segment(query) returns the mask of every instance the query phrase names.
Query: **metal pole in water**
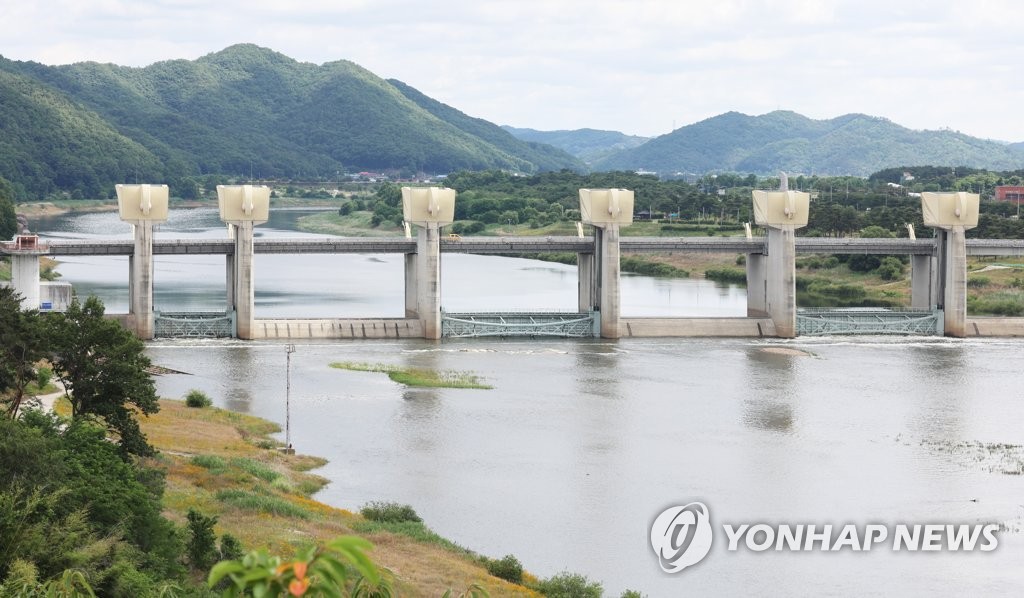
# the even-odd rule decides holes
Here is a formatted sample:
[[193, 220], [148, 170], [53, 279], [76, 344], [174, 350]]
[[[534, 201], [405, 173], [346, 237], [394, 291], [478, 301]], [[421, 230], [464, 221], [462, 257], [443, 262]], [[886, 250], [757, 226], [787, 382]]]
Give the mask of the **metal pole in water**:
[[292, 353], [295, 352], [295, 348], [294, 344], [288, 344], [286, 347], [286, 452], [290, 452], [293, 451], [290, 433], [290, 358]]

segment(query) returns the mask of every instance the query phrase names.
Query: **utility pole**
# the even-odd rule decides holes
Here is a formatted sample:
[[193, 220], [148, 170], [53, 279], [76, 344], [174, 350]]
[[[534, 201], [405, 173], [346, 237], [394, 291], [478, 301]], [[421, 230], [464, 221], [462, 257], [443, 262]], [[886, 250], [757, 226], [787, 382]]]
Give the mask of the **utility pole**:
[[294, 454], [294, 449], [292, 445], [290, 431], [290, 367], [291, 355], [295, 350], [295, 344], [288, 344], [286, 347], [286, 441], [285, 454]]

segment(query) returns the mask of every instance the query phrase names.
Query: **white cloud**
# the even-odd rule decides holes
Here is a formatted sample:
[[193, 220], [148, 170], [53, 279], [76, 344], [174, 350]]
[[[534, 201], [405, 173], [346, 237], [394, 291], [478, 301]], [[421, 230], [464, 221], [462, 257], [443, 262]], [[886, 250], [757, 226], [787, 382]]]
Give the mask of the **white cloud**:
[[61, 0], [10, 5], [0, 26], [6, 58], [56, 63], [92, 60], [139, 66], [170, 58], [194, 58], [239, 42], [258, 43], [299, 60], [320, 63], [347, 58], [383, 77], [399, 79], [467, 113], [499, 123], [546, 129], [590, 127], [653, 135], [729, 110], [757, 113], [782, 108], [821, 118], [862, 111], [916, 128], [949, 127], [983, 137], [1024, 140], [1024, 122], [1016, 118], [1022, 95], [1019, 23], [1024, 22], [1024, 3], [1012, 0], [933, 1], [831, 0], [505, 0], [495, 1], [331, 0], [284, 3], [277, 0], [158, 0]]

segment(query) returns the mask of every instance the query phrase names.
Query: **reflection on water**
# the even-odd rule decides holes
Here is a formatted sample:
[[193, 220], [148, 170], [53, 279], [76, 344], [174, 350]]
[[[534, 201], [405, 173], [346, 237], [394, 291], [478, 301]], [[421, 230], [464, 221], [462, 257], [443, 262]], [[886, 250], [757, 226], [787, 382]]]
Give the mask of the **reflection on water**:
[[[255, 258], [255, 313], [258, 318], [404, 317], [404, 259], [402, 255], [312, 254], [291, 255], [259, 254]], [[442, 259], [442, 308], [449, 311], [555, 310], [574, 311], [578, 308], [576, 267], [515, 258], [445, 253]], [[745, 290], [735, 286], [720, 286], [708, 280], [662, 279], [627, 275], [621, 280], [623, 316], [741, 316], [746, 314]], [[216, 255], [154, 257], [154, 306], [159, 311], [222, 311], [226, 305], [226, 258]], [[110, 314], [128, 312], [128, 260], [122, 257], [63, 257], [58, 270], [80, 296], [94, 294], [103, 299]], [[130, 238], [130, 228], [112, 212], [43, 218], [36, 224], [45, 238], [103, 239]], [[213, 208], [170, 211], [168, 222], [156, 227], [155, 239], [227, 238], [227, 232]], [[256, 228], [256, 238], [323, 237], [295, 230], [296, 220], [314, 210], [274, 209], [269, 222]]]
[[771, 432], [790, 433], [794, 430], [795, 416], [793, 380], [795, 373], [797, 360], [806, 360], [810, 358], [807, 354], [771, 352], [762, 347], [749, 347], [747, 353], [748, 377], [756, 383], [744, 401], [743, 422], [753, 428]]

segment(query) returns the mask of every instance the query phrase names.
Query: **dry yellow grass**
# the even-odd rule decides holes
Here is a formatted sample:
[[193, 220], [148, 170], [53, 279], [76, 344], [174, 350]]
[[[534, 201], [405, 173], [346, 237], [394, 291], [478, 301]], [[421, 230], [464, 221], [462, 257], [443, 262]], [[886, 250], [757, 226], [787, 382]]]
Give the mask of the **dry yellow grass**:
[[[143, 430], [160, 455], [154, 460], [168, 472], [164, 503], [166, 516], [182, 524], [189, 508], [218, 517], [217, 534], [229, 533], [241, 540], [245, 549], [264, 548], [275, 554], [289, 555], [299, 546], [310, 542], [321, 544], [340, 535], [363, 535], [376, 546], [370, 554], [374, 561], [394, 574], [397, 593], [402, 596], [439, 596], [451, 588], [456, 595], [475, 582], [485, 587], [492, 596], [537, 596], [534, 592], [490, 576], [472, 557], [393, 533], [354, 534], [352, 525], [364, 521], [361, 515], [321, 503], [303, 494], [298, 488], [318, 488], [325, 480], [307, 471], [326, 462], [316, 457], [283, 454], [267, 435], [280, 430], [276, 425], [254, 417], [213, 408], [189, 408], [179, 401], [162, 400], [160, 413], [139, 419]], [[282, 516], [235, 506], [217, 498], [217, 493], [224, 491], [248, 492], [266, 500], [283, 501], [306, 516]], [[255, 467], [263, 478], [250, 472]], [[249, 472], [240, 464], [249, 464]]]

